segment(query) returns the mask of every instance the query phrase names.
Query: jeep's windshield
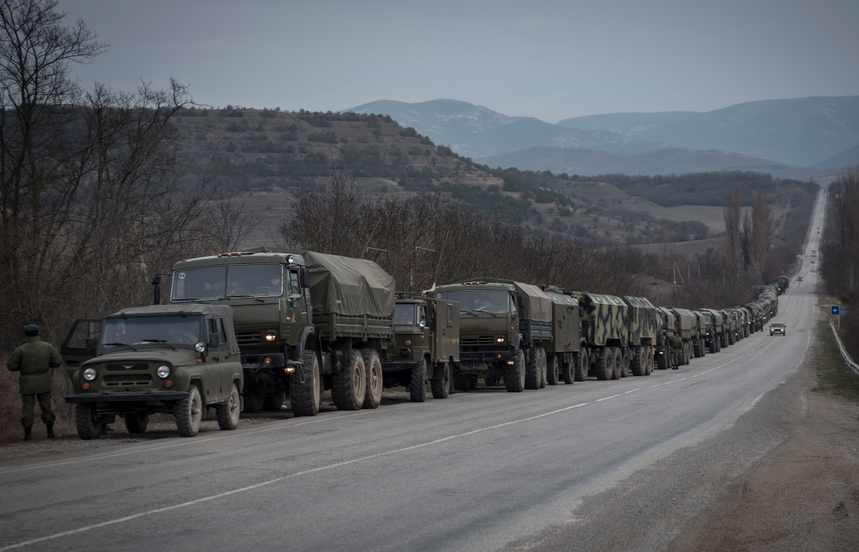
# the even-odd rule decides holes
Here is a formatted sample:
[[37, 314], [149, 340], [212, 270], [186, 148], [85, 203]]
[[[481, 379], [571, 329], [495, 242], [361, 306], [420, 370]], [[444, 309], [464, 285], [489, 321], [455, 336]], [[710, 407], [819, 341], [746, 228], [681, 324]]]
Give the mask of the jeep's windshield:
[[100, 355], [122, 349], [131, 349], [136, 350], [148, 348], [179, 348], [192, 349], [201, 340], [202, 326], [200, 315], [165, 315], [157, 316], [121, 317], [104, 319], [99, 337], [97, 354]]
[[507, 313], [512, 311], [512, 302], [509, 295], [506, 291], [498, 290], [480, 290], [472, 289], [470, 290], [440, 292], [439, 298], [452, 301], [458, 301], [460, 306], [460, 313], [477, 313], [481, 312], [494, 313]]
[[198, 301], [250, 297], [280, 297], [283, 293], [283, 269], [281, 264], [255, 264], [245, 265], [212, 266], [177, 270], [173, 272], [171, 295], [171, 302]]

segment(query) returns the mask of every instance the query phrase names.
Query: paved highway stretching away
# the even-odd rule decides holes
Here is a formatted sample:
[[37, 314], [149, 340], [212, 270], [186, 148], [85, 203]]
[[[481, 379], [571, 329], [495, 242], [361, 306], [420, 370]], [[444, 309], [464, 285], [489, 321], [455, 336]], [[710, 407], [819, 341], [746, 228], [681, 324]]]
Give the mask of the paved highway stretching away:
[[[11, 461], [0, 465], [0, 552], [7, 550], [216, 550], [239, 549], [331, 551], [380, 550], [662, 549], [739, 475], [782, 441], [777, 423], [786, 408], [803, 408], [797, 370], [805, 360], [816, 318], [813, 291], [817, 281], [814, 265], [807, 264], [779, 302], [777, 321], [787, 323], [786, 337], [770, 337], [768, 329], [674, 371], [656, 371], [650, 376], [554, 385], [538, 391], [507, 393], [503, 388], [478, 390], [420, 404], [404, 403], [356, 412], [333, 412], [259, 425], [230, 432], [205, 432], [192, 439], [166, 439], [48, 459]], [[819, 249], [816, 227], [822, 226], [823, 202], [818, 200], [808, 249]]]

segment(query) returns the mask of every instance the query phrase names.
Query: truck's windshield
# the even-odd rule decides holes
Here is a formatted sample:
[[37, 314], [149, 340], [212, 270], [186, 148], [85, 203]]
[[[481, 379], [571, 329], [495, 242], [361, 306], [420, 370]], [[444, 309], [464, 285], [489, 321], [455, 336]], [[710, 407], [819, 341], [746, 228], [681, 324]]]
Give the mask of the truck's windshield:
[[112, 318], [104, 318], [98, 343], [98, 355], [121, 349], [134, 349], [159, 347], [192, 348], [201, 340], [201, 317], [196, 315], [167, 315], [159, 316]]
[[214, 266], [174, 270], [172, 281], [171, 302], [211, 300], [246, 297], [280, 297], [283, 293], [283, 267], [278, 264], [256, 264], [252, 265]]
[[440, 292], [439, 298], [452, 301], [458, 301], [460, 306], [460, 313], [478, 312], [499, 313], [507, 313], [511, 311], [513, 306], [509, 295], [507, 292], [499, 290], [470, 290]]
[[413, 303], [405, 303], [401, 304], [396, 304], [395, 309], [394, 324], [398, 326], [412, 326], [416, 325], [416, 309], [417, 305]]

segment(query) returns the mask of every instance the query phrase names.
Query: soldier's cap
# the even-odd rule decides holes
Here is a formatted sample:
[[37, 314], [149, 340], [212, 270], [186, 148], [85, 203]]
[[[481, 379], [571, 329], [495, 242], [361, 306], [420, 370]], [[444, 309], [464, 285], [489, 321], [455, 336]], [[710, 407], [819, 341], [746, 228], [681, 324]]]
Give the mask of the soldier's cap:
[[29, 324], [24, 326], [23, 330], [24, 330], [25, 335], [30, 336], [34, 336], [38, 335], [40, 331], [40, 327], [36, 324]]

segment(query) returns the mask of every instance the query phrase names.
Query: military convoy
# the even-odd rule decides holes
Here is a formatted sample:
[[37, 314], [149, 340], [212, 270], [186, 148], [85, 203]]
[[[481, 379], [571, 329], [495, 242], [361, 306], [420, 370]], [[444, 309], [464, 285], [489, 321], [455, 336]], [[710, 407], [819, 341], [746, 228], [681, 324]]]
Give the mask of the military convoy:
[[[650, 375], [653, 370], [688, 364], [691, 359], [713, 353], [758, 330], [777, 313], [778, 284], [761, 287], [756, 302], [724, 310], [655, 307], [646, 298], [564, 290], [551, 285], [538, 286], [510, 280], [481, 277], [440, 286], [422, 293], [396, 293], [393, 277], [372, 261], [306, 251], [259, 248], [186, 260], [174, 264], [169, 304], [127, 309], [100, 320], [78, 320], [61, 350], [76, 394], [65, 399], [75, 405], [78, 433], [87, 440], [99, 436], [104, 425], [121, 415], [132, 433], [145, 431], [150, 413], [173, 412], [181, 436], [195, 435], [211, 406], [222, 429], [235, 429], [242, 406], [245, 412], [282, 408], [287, 396], [294, 416], [312, 416], [318, 413], [322, 392], [330, 389], [334, 405], [343, 411], [379, 407], [383, 387], [407, 387], [412, 402], [426, 401], [428, 384], [434, 398], [443, 399], [455, 390], [470, 391], [481, 381], [488, 386], [504, 385], [509, 393], [584, 380], [591, 376], [601, 380]], [[156, 304], [160, 293], [156, 276]]]

